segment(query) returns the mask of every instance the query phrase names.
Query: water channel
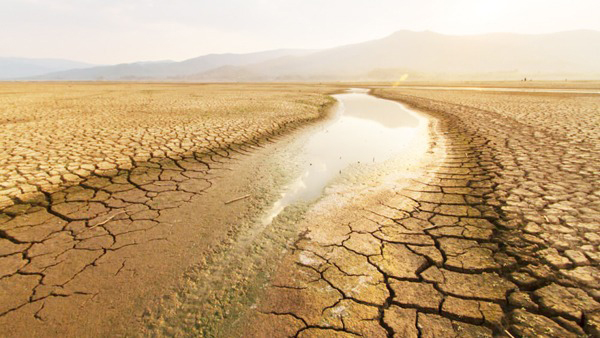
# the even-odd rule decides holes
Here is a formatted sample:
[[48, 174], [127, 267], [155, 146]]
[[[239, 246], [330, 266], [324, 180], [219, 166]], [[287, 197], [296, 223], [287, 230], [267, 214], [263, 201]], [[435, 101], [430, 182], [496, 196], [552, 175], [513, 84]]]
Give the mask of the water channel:
[[313, 200], [320, 196], [327, 185], [351, 165], [383, 162], [407, 149], [417, 135], [417, 127], [424, 122], [422, 118], [399, 103], [374, 97], [368, 94], [368, 90], [362, 89], [350, 89], [348, 93], [335, 95], [338, 105], [333, 118], [323, 129], [313, 134], [306, 143], [297, 159], [301, 167], [300, 174], [292, 183], [287, 186], [279, 199], [263, 219], [263, 225], [267, 225], [289, 205], [300, 201], [304, 202]]

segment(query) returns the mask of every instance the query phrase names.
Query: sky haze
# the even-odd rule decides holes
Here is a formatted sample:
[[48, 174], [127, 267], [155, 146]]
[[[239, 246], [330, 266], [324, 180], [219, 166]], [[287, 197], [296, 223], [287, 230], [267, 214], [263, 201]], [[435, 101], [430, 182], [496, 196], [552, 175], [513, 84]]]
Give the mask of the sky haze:
[[596, 0], [505, 0], [501, 1], [463, 0], [452, 1], [444, 0], [409, 1], [401, 0], [327, 0], [222, 0], [218, 1], [170, 0], [1, 0], [0, 5], [0, 56], [11, 56], [41, 58], [64, 58], [99, 64], [109, 64], [147, 60], [180, 60], [211, 53], [240, 53], [281, 48], [320, 49], [385, 37], [395, 31], [406, 29], [418, 31], [428, 30], [448, 34], [477, 34], [491, 32], [541, 33], [580, 29], [600, 30], [600, 2]]

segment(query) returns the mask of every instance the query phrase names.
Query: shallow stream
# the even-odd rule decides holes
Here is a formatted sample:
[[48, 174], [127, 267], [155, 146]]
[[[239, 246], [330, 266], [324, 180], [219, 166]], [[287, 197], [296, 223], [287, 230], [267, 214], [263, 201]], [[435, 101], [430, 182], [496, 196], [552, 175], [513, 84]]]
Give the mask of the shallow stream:
[[409, 147], [412, 139], [416, 137], [422, 119], [399, 103], [370, 96], [367, 89], [350, 89], [348, 93], [335, 95], [338, 104], [332, 120], [321, 130], [311, 135], [297, 157], [293, 159], [300, 167], [301, 174], [290, 184], [285, 189], [280, 198], [263, 219], [263, 225], [268, 224], [288, 206], [298, 202], [308, 202], [320, 196], [327, 185], [351, 165], [384, 162]]

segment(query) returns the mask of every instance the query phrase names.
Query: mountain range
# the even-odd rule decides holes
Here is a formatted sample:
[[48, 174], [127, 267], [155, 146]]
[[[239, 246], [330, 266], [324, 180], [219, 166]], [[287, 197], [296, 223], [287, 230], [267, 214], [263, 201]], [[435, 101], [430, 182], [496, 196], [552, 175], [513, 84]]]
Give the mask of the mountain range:
[[28, 58], [6, 57], [0, 57], [0, 79], [14, 79], [32, 77], [54, 72], [58, 72], [67, 70], [93, 67], [94, 65], [82, 62], [59, 59], [40, 59]]
[[39, 68], [32, 67], [28, 74], [25, 66], [10, 74], [0, 57], [0, 78], [18, 78], [24, 80], [57, 80], [90, 81], [99, 80], [122, 81], [195, 81], [199, 82], [280, 81], [393, 81], [401, 77], [415, 79], [434, 79], [513, 80], [528, 76], [540, 79], [600, 79], [600, 31], [579, 30], [547, 34], [531, 34], [497, 33], [463, 36], [447, 35], [431, 32], [399, 31], [381, 39], [320, 50], [295, 50], [285, 49], [244, 54], [211, 54], [183, 61], [142, 62], [105, 66], [87, 67], [83, 64], [77, 64], [67, 70], [63, 69], [41, 73]]

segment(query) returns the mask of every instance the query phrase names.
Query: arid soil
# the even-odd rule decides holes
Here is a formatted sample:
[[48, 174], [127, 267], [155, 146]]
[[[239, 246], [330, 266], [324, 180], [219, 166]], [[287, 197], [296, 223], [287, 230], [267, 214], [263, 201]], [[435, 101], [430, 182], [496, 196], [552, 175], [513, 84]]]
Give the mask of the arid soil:
[[374, 195], [346, 206], [346, 211], [308, 224], [281, 264], [277, 273], [254, 310], [238, 323], [237, 334], [261, 336], [327, 337], [331, 336], [402, 337], [563, 337], [600, 336], [600, 186], [599, 173], [600, 95], [510, 93], [385, 89], [377, 88], [374, 95], [403, 102], [432, 118], [431, 162], [423, 166], [423, 173], [407, 186], [394, 193]]
[[0, 124], [3, 129], [0, 140], [3, 146], [0, 150], [0, 207], [5, 207], [17, 200], [28, 199], [34, 192], [53, 191], [58, 186], [80, 182], [91, 173], [102, 174], [109, 171], [131, 169], [135, 163], [157, 158], [187, 156], [192, 151], [201, 153], [239, 143], [249, 142], [300, 120], [315, 118], [318, 114], [318, 108], [327, 102], [316, 88], [305, 86], [241, 85], [113, 84], [64, 84], [0, 83]]
[[[600, 337], [600, 129], [600, 95], [483, 92], [375, 87], [373, 95], [402, 102], [430, 118], [430, 150], [425, 159], [411, 168], [398, 168], [407, 174], [390, 186], [374, 187], [340, 199], [326, 197], [292, 228], [266, 233], [265, 238], [281, 236], [288, 249], [257, 245], [253, 257], [229, 257], [228, 248], [251, 216], [263, 210], [272, 173], [260, 164], [273, 150], [265, 146], [293, 128], [321, 118], [331, 101], [326, 95], [340, 89], [313, 85], [61, 84], [1, 84], [0, 111], [2, 127], [0, 157], [0, 335], [202, 335], [276, 337], [330, 337], [335, 336], [398, 337]], [[243, 286], [246, 274], [216, 275], [212, 269], [197, 273], [208, 262], [229, 262], [225, 269], [272, 269], [255, 288], [244, 313], [231, 314], [229, 299], [249, 290], [249, 286], [230, 288], [230, 279], [238, 278]], [[198, 292], [214, 287], [216, 292], [209, 304]], [[223, 203], [246, 194], [252, 197], [230, 204]], [[215, 323], [203, 314], [214, 311]]]
[[333, 92], [335, 88], [295, 85], [89, 84], [0, 84], [0, 118], [2, 127], [0, 157], [0, 336], [42, 335], [97, 335], [133, 332], [147, 304], [163, 295], [190, 265], [200, 264], [234, 232], [244, 216], [240, 203], [224, 207], [224, 201], [246, 194], [247, 188], [258, 181], [256, 167], [232, 171], [235, 161], [272, 140], [285, 131], [322, 117], [333, 100], [325, 94]]

